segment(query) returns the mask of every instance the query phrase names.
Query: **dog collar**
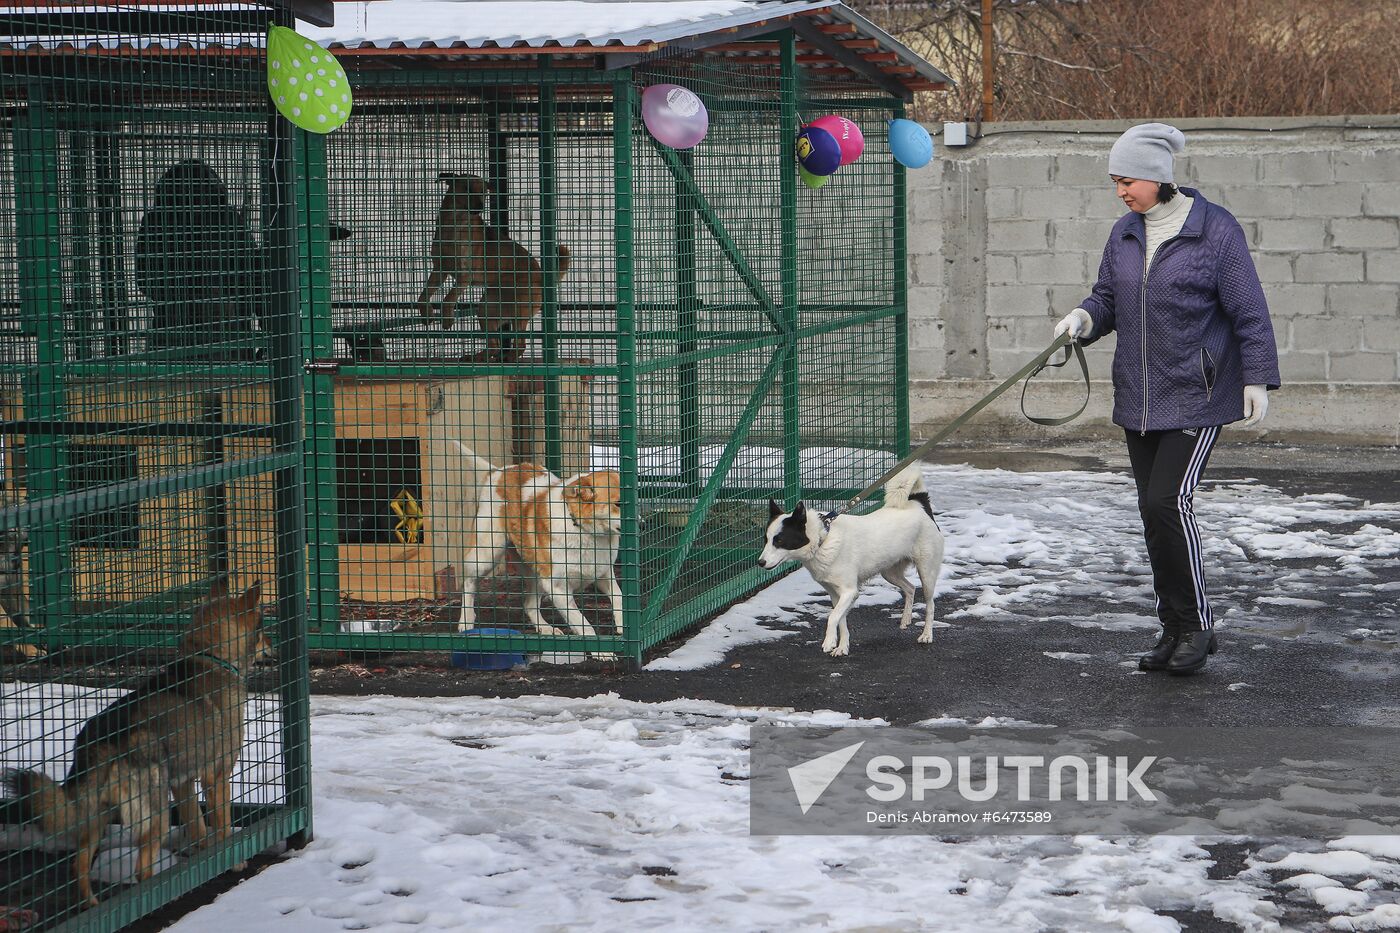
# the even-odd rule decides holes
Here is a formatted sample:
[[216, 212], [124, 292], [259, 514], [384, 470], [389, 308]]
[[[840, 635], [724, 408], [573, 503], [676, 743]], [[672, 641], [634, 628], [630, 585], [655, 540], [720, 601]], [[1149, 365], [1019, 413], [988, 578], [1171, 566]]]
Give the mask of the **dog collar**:
[[232, 673], [241, 676], [241, 672], [237, 666], [226, 660], [205, 652], [201, 652], [190, 656], [193, 658], [202, 659], [211, 661]]

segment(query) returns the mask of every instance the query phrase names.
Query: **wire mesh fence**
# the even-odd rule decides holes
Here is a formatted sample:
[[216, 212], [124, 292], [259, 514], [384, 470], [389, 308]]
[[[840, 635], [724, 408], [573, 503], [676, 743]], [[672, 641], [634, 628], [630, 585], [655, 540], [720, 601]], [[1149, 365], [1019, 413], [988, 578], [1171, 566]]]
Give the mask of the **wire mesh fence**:
[[[306, 651], [449, 651], [466, 667], [642, 657], [642, 653], [770, 579], [755, 565], [770, 498], [827, 506], [851, 495], [907, 448], [903, 174], [884, 149], [882, 126], [900, 105], [884, 91], [806, 74], [787, 31], [715, 50], [637, 59], [617, 68], [572, 62], [345, 56], [357, 103], [350, 123], [329, 136], [308, 135], [271, 116], [260, 69], [267, 11], [239, 5], [173, 10], [26, 9], [1, 16], [0, 91], [7, 131], [0, 140], [0, 322], [3, 326], [0, 539], [3, 765], [15, 770], [6, 793], [0, 902], [36, 911], [40, 924], [112, 929], [277, 841], [309, 831]], [[799, 187], [790, 148], [799, 124], [826, 112], [843, 112], [866, 128], [867, 152], [818, 191]], [[685, 84], [709, 108], [709, 135], [690, 151], [661, 146], [643, 126], [641, 91], [659, 81]]]
[[208, 55], [208, 31], [260, 43], [268, 11], [42, 6], [6, 9], [0, 17], [0, 96], [4, 125], [0, 170], [0, 411], [0, 539], [1, 761], [8, 772], [0, 834], [0, 898], [9, 922], [34, 928], [115, 929], [266, 848], [309, 829], [302, 544], [300, 278], [297, 138], [269, 120], [259, 57]]
[[[465, 663], [506, 665], [533, 657], [560, 662], [595, 657], [632, 658], [768, 579], [755, 565], [769, 497], [832, 502], [854, 493], [906, 446], [902, 175], [884, 147], [883, 126], [900, 104], [879, 89], [824, 84], [800, 70], [790, 33], [743, 45], [744, 57], [704, 52], [650, 57], [620, 69], [491, 63], [461, 69], [411, 55], [387, 67], [349, 62], [358, 109], [349, 127], [326, 139], [327, 216], [355, 232], [330, 250], [325, 281], [331, 323], [314, 352], [328, 360], [308, 429], [320, 480], [311, 487], [313, 646], [358, 650], [453, 649]], [[799, 123], [832, 111], [846, 112], [868, 128], [868, 153], [817, 192], [798, 187], [791, 147]], [[641, 119], [640, 92], [666, 81], [695, 91], [709, 111], [709, 135], [693, 150], [672, 150], [649, 135]]]

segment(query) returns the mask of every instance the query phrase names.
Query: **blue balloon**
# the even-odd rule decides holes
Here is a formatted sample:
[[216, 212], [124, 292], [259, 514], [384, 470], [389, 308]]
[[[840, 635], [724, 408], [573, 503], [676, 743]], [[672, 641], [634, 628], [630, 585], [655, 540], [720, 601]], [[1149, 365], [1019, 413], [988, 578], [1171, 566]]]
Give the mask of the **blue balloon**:
[[907, 168], [921, 168], [928, 164], [933, 154], [933, 142], [928, 132], [918, 123], [905, 119], [897, 119], [890, 122], [888, 136], [889, 147], [895, 159]]
[[832, 174], [840, 166], [841, 154], [840, 144], [832, 134], [824, 129], [810, 125], [799, 132], [796, 142], [796, 153], [801, 166], [814, 176], [826, 176]]

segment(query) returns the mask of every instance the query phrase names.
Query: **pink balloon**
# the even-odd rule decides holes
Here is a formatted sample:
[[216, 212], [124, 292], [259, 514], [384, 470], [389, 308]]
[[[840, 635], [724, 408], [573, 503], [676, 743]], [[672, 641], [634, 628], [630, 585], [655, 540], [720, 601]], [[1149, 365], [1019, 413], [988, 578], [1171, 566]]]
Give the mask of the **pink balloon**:
[[701, 99], [688, 89], [675, 84], [657, 84], [646, 88], [642, 95], [642, 116], [647, 129], [660, 142], [675, 149], [688, 149], [699, 143], [706, 135], [708, 128], [708, 113]]
[[864, 146], [863, 134], [855, 123], [839, 115], [827, 115], [814, 120], [810, 125], [819, 127], [830, 133], [837, 140], [841, 150], [840, 165], [844, 166], [857, 160], [863, 152]]

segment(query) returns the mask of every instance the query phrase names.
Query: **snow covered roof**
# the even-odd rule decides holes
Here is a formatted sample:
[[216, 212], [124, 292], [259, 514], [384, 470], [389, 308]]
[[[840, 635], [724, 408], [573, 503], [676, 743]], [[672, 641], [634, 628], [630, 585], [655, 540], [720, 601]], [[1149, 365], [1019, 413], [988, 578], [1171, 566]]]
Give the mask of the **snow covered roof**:
[[486, 48], [512, 48], [642, 46], [765, 21], [771, 17], [834, 6], [838, 0], [641, 0], [635, 3], [618, 0], [372, 0], [338, 4], [336, 26], [303, 28], [299, 31], [329, 47]]
[[[946, 75], [839, 0], [430, 0], [357, 0], [335, 3], [335, 26], [298, 25], [299, 31], [328, 48], [368, 58], [413, 55], [435, 58], [517, 58], [522, 55], [585, 56], [647, 55], [669, 49], [723, 46], [723, 54], [752, 55], [732, 44], [790, 25], [798, 33], [805, 66], [837, 72], [855, 72], [895, 93], [939, 88], [952, 83]], [[12, 7], [0, 18], [11, 27], [0, 26], [0, 49], [42, 52], [129, 49], [213, 52], [260, 49], [262, 32], [251, 25], [267, 17], [262, 4], [235, 1], [219, 3], [126, 6], [115, 3]], [[150, 17], [158, 12], [172, 25], [163, 31], [119, 35], [95, 25], [117, 15]], [[192, 27], [199, 16], [215, 16], [219, 22], [200, 34]], [[241, 31], [230, 26], [240, 19], [250, 27]], [[64, 28], [85, 21], [83, 29]], [[38, 22], [54, 28], [32, 28]]]

